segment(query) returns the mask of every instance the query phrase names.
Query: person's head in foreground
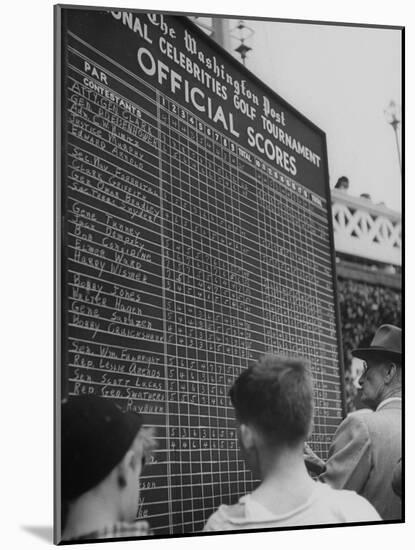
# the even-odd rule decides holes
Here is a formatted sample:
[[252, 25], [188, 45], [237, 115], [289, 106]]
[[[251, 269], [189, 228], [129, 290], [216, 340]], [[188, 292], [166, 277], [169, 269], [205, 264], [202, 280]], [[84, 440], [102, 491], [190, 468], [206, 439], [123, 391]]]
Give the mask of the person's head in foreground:
[[335, 490], [311, 478], [304, 463], [303, 446], [311, 431], [313, 412], [313, 383], [310, 369], [305, 360], [266, 355], [240, 374], [229, 391], [239, 428], [239, 440], [242, 453], [255, 478], [260, 480], [260, 484], [252, 493], [241, 498], [237, 504], [229, 506], [223, 504], [209, 519], [204, 530], [227, 530], [250, 529], [359, 521], [376, 521], [380, 519], [373, 507], [364, 499], [353, 492]]
[[361, 399], [363, 403], [373, 409], [376, 409], [382, 401], [392, 397], [400, 397], [402, 388], [402, 330], [396, 326], [390, 325], [382, 325], [377, 330], [369, 346], [353, 350], [352, 354], [356, 357], [365, 361], [365, 367], [362, 375], [358, 381], [362, 389], [361, 395]]
[[235, 381], [229, 393], [239, 427], [239, 439], [244, 458], [256, 476], [263, 479], [276, 464], [274, 456], [298, 455], [302, 461], [303, 444], [310, 432], [313, 414], [313, 382], [308, 364], [300, 359], [291, 359], [268, 355], [244, 371]]
[[106, 538], [136, 536], [143, 536], [149, 534], [148, 524], [144, 522], [135, 522], [138, 508], [139, 488], [139, 477], [146, 459], [155, 445], [151, 430], [142, 426], [142, 417], [131, 412], [123, 413], [111, 400], [95, 396], [69, 397], [62, 403], [61, 414], [61, 492], [65, 516], [62, 527], [63, 540]]
[[230, 397], [239, 426], [239, 436], [241, 447], [247, 462], [256, 475], [263, 478], [269, 468], [269, 456], [295, 454], [301, 456], [304, 442], [310, 434], [313, 412], [313, 385], [311, 373], [307, 364], [299, 359], [282, 358], [268, 355], [264, 357], [257, 363], [242, 372], [230, 389]]

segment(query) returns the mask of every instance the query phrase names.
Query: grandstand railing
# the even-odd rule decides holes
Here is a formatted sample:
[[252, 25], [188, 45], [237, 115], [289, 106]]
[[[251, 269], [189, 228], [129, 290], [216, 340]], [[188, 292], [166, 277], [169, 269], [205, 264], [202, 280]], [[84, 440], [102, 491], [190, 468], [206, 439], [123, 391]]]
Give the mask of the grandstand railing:
[[370, 199], [352, 196], [343, 191], [337, 190], [332, 190], [332, 208], [335, 248], [337, 252], [360, 257], [401, 267], [402, 261], [402, 238], [401, 215], [383, 205], [373, 204]]

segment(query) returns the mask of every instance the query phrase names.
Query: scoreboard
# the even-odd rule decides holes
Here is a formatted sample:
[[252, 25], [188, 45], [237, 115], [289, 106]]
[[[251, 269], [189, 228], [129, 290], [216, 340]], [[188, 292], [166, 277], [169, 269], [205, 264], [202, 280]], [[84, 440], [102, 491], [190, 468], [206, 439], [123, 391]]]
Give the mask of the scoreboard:
[[59, 323], [58, 352], [59, 396], [94, 394], [144, 415], [146, 424], [155, 426], [158, 447], [142, 476], [138, 517], [148, 519], [156, 535], [200, 532], [209, 515], [222, 503], [233, 503], [256, 486], [238, 451], [236, 426], [227, 390], [241, 371], [266, 352], [307, 358], [311, 364], [315, 387], [314, 432], [309, 443], [325, 459], [332, 436], [344, 413], [325, 134], [219, 47], [185, 17], [152, 13], [59, 7], [56, 16], [59, 50], [57, 92], [59, 131], [58, 140], [57, 206]]

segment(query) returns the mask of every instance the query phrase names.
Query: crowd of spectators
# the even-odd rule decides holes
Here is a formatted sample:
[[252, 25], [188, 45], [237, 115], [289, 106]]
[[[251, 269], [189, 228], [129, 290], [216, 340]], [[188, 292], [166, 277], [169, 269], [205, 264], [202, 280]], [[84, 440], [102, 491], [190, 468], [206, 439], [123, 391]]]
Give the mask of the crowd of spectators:
[[391, 324], [401, 327], [402, 296], [400, 290], [350, 280], [338, 279], [338, 290], [342, 330], [343, 348], [345, 372], [347, 410], [350, 412], [356, 409], [357, 395], [357, 389], [353, 382], [351, 370], [352, 358], [351, 350], [369, 344], [377, 328], [383, 324]]

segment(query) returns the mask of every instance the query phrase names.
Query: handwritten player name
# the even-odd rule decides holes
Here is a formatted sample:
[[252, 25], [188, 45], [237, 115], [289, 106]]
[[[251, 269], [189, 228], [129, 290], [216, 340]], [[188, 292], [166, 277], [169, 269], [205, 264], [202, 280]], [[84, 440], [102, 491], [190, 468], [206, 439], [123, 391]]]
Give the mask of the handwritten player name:
[[[80, 238], [75, 238], [75, 251], [74, 260], [83, 264], [86, 257], [85, 253], [90, 254], [97, 258], [89, 258], [92, 260], [97, 259], [101, 261], [100, 265], [106, 266], [105, 261], [102, 265], [102, 259], [105, 258], [116, 263], [115, 267], [111, 262], [113, 273], [116, 273], [118, 269], [123, 266], [140, 271], [144, 265], [140, 262], [151, 262], [151, 253], [143, 251], [145, 247], [143, 243], [137, 248], [130, 248], [122, 247], [108, 238], [104, 237], [102, 246], [100, 246], [90, 240], [86, 242]], [[107, 248], [114, 252], [112, 259], [109, 257]], [[131, 252], [129, 257], [124, 250]]]
[[114, 387], [122, 387], [134, 389], [134, 388], [138, 387], [143, 390], [149, 390], [164, 391], [164, 381], [160, 380], [156, 380], [138, 377], [139, 376], [124, 376], [117, 373], [111, 374], [98, 372], [93, 374], [91, 370], [88, 370], [83, 364], [79, 367], [74, 368], [72, 377], [74, 381], [78, 382], [79, 381]]
[[153, 365], [161, 364], [161, 358], [157, 355], [147, 353], [139, 351], [132, 350], [128, 348], [109, 346], [110, 345], [94, 344], [90, 343], [86, 344], [75, 339], [72, 342], [71, 352], [89, 355], [96, 355], [100, 357], [135, 363], [144, 363], [148, 366], [145, 368], [149, 368]]
[[159, 215], [159, 208], [152, 204], [148, 195], [141, 186], [137, 187], [124, 186], [116, 179], [96, 169], [92, 169], [87, 165], [80, 163], [76, 163], [76, 168], [72, 168], [69, 174], [78, 190], [85, 186], [89, 186], [95, 195], [100, 194], [100, 196], [106, 195], [109, 197], [101, 199], [107, 202], [115, 199], [121, 202], [141, 210], [145, 209], [156, 217]]
[[98, 358], [86, 356], [76, 353], [73, 358], [73, 366], [88, 369], [95, 369], [122, 374], [127, 374], [135, 376], [152, 378], [153, 379], [157, 379], [161, 377], [161, 372], [157, 369], [146, 366], [133, 362], [134, 363], [124, 362], [124, 363], [114, 360], [102, 358], [103, 357]]
[[93, 116], [93, 122], [98, 121], [105, 129], [109, 129], [116, 125], [122, 129], [126, 129], [134, 125], [137, 129], [141, 129], [150, 133], [150, 125], [141, 119], [141, 113], [137, 114], [123, 108], [120, 105], [114, 104], [97, 92], [93, 92], [89, 88], [81, 87], [76, 81], [71, 88], [73, 93], [70, 97], [71, 105], [68, 111], [79, 115], [83, 115], [89, 111]]
[[73, 155], [71, 159], [70, 166], [75, 169], [83, 169], [87, 174], [97, 178], [103, 174], [107, 176], [108, 183], [125, 192], [133, 193], [137, 190], [155, 198], [159, 198], [159, 188], [154, 184], [144, 181], [135, 175], [128, 172], [119, 166], [107, 162], [99, 156], [81, 149], [75, 146], [73, 149]]
[[142, 142], [157, 148], [159, 143], [158, 138], [154, 137], [148, 130], [149, 125], [145, 123], [146, 130], [135, 123], [123, 121], [117, 124], [111, 123], [101, 116], [87, 111], [86, 109], [82, 109], [81, 112], [71, 112], [69, 120], [74, 125], [100, 137], [106, 136], [109, 141], [129, 151], [133, 150], [131, 146], [140, 148]]
[[[79, 237], [75, 242], [75, 246], [78, 247], [79, 239], [105, 247], [109, 251], [115, 251], [114, 257], [115, 261], [122, 263], [131, 267], [135, 267], [140, 270], [142, 266], [140, 262], [133, 262], [129, 263], [126, 256], [145, 262], [152, 262], [152, 257], [151, 253], [145, 250], [145, 243], [143, 242], [137, 237], [133, 240], [128, 237], [121, 239], [122, 244], [116, 241], [120, 240], [112, 237], [104, 236], [92, 233], [87, 229], [85, 229], [84, 224], [74, 221], [75, 226], [74, 231], [75, 237]], [[88, 251], [91, 253], [97, 254], [94, 248]], [[100, 239], [100, 242], [96, 242], [96, 239]]]
[[129, 214], [130, 219], [142, 218], [152, 222], [156, 222], [160, 215], [160, 208], [147, 201], [145, 195], [139, 192], [135, 195], [127, 193], [120, 194], [118, 190], [111, 185], [107, 183], [101, 178], [97, 184], [90, 176], [85, 175], [78, 170], [70, 172], [71, 184], [73, 189], [91, 196], [105, 203], [120, 207]]
[[73, 388], [73, 395], [93, 394], [97, 394], [105, 397], [109, 397], [132, 400], [137, 400], [143, 402], [147, 401], [154, 402], [164, 402], [166, 399], [165, 392], [136, 389], [128, 387], [124, 388], [119, 388], [108, 385], [101, 386], [99, 385], [95, 386], [90, 382], [78, 381], [74, 381]]

